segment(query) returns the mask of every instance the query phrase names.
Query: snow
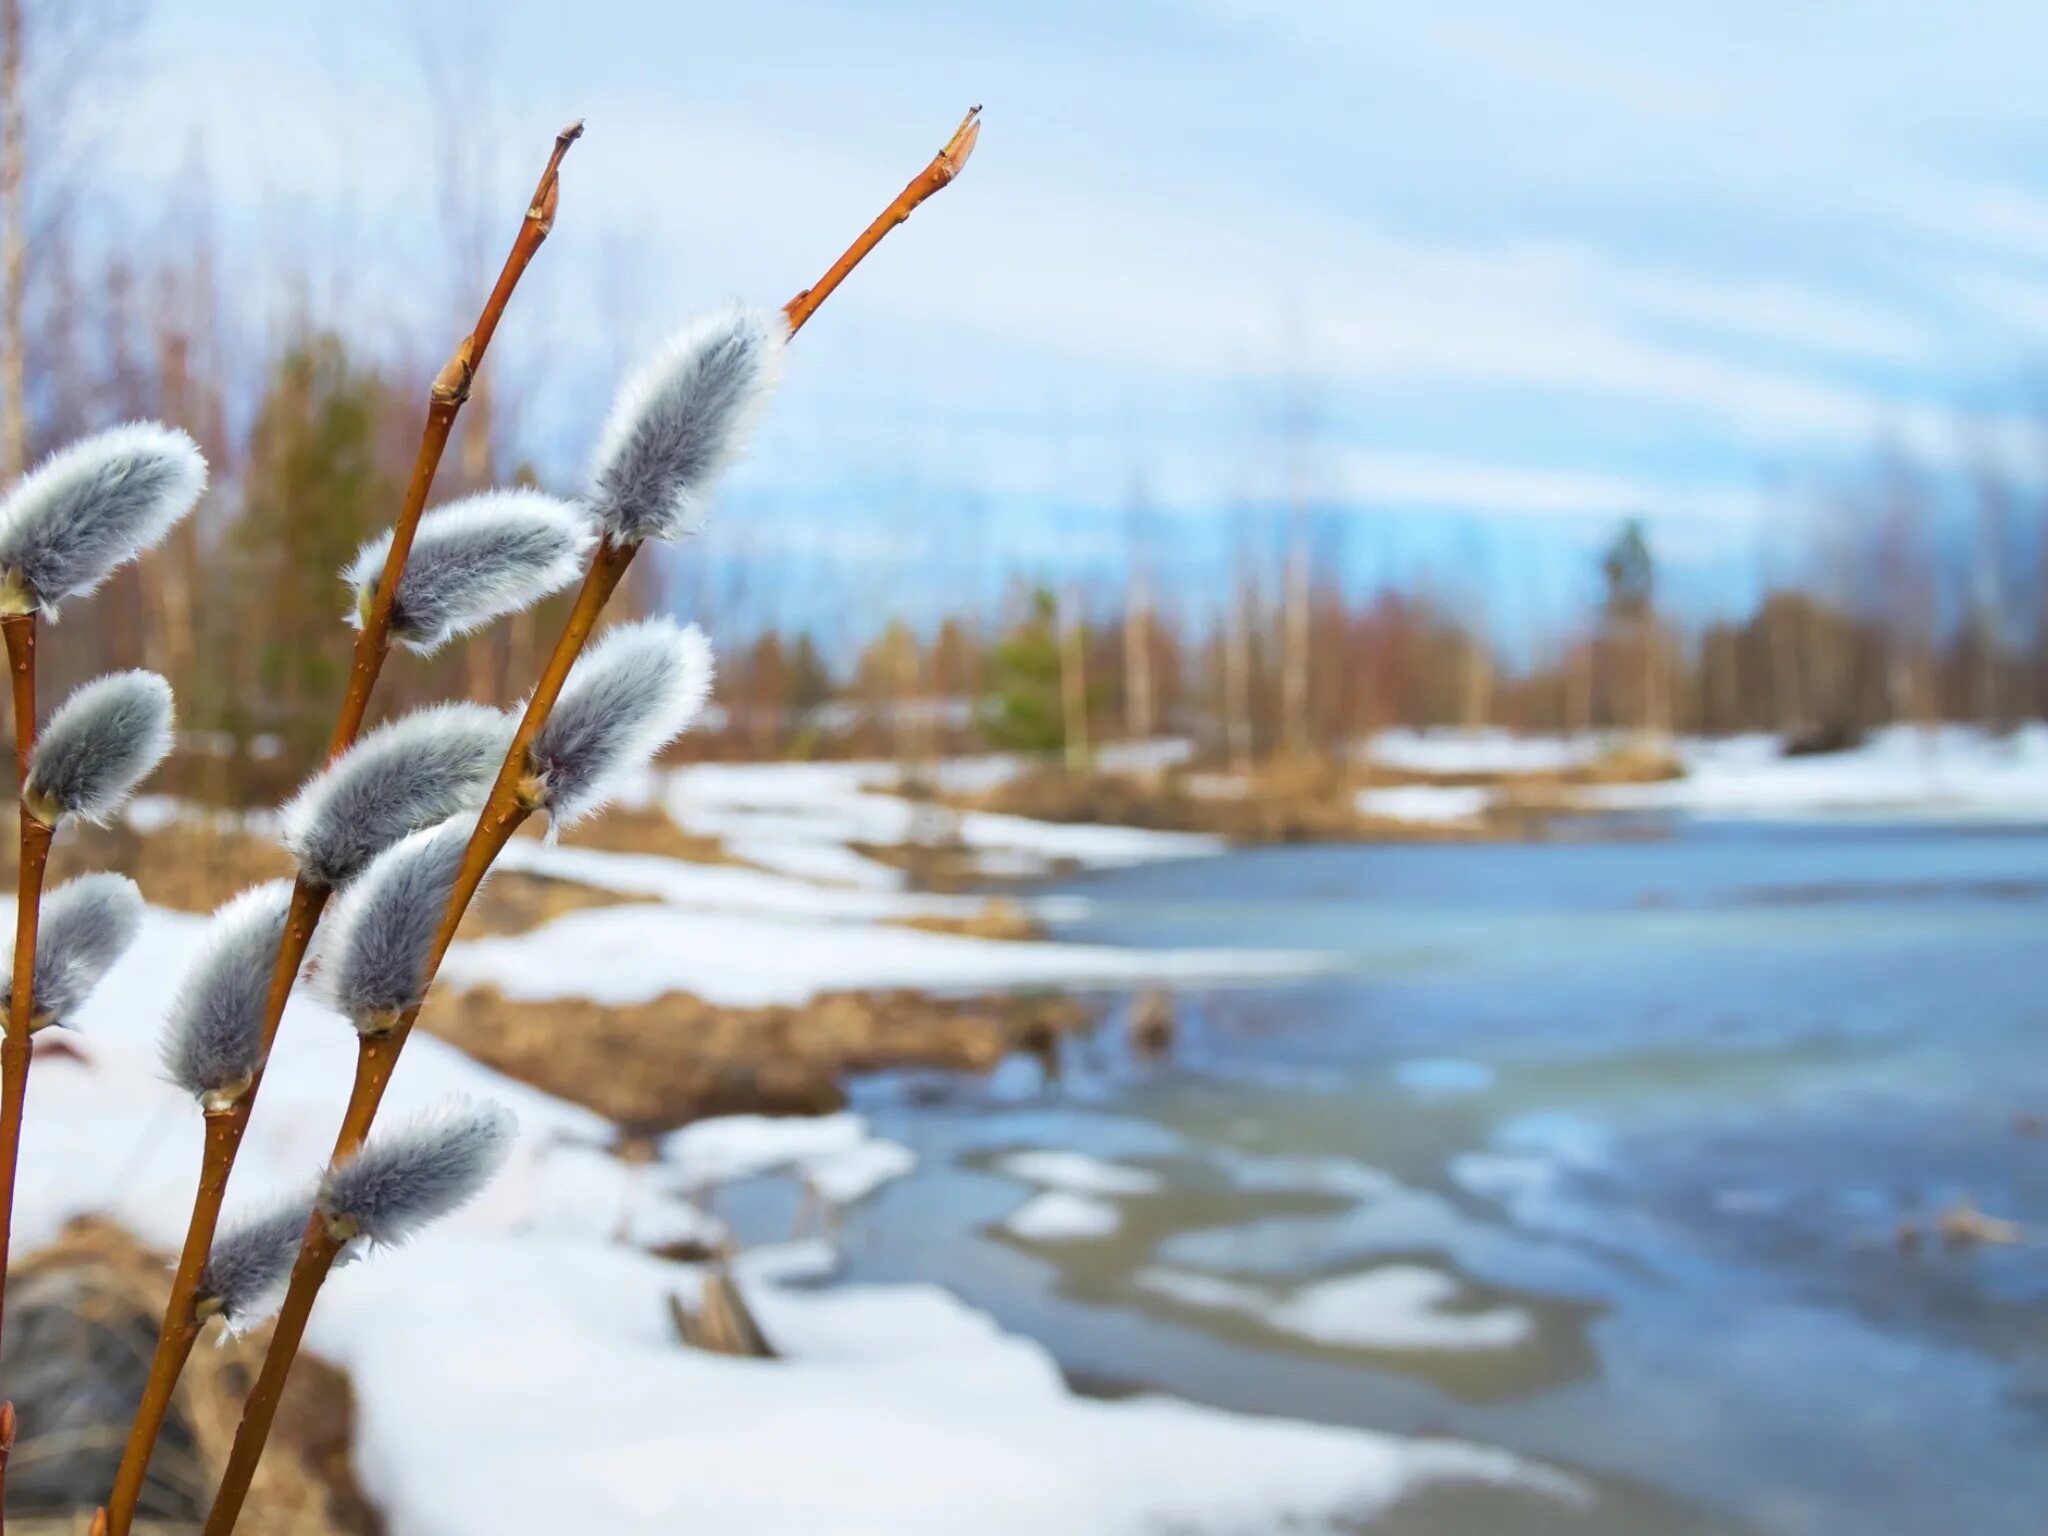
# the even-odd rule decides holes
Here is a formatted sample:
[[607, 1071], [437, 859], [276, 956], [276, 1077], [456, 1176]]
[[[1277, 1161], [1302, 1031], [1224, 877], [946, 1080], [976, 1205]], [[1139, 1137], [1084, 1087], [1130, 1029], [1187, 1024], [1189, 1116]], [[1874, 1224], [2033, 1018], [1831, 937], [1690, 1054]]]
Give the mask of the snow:
[[1012, 1177], [1055, 1190], [1082, 1195], [1140, 1195], [1154, 1193], [1163, 1188], [1163, 1179], [1150, 1171], [1126, 1167], [1079, 1153], [1060, 1150], [1033, 1150], [1010, 1153], [997, 1161], [996, 1169]]
[[1469, 823], [1483, 816], [1492, 805], [1492, 792], [1484, 788], [1417, 784], [1359, 790], [1353, 803], [1362, 815], [1420, 825], [1455, 825]]
[[750, 1115], [725, 1117], [695, 1123], [671, 1134], [661, 1142], [661, 1161], [677, 1172], [686, 1188], [700, 1189], [775, 1172], [792, 1172], [832, 1204], [850, 1204], [915, 1168], [914, 1154], [900, 1145], [872, 1138], [862, 1117], [844, 1112], [816, 1118], [788, 1119]]
[[1326, 1346], [1395, 1352], [1451, 1352], [1512, 1348], [1532, 1338], [1535, 1324], [1528, 1313], [1512, 1306], [1460, 1313], [1442, 1310], [1461, 1296], [1457, 1281], [1439, 1271], [1414, 1264], [1389, 1264], [1359, 1273], [1313, 1282], [1276, 1297], [1261, 1288], [1194, 1271], [1157, 1267], [1140, 1270], [1135, 1281], [1143, 1289], [1192, 1308], [1243, 1315], [1272, 1330]]
[[[888, 792], [902, 784], [902, 771], [892, 763], [695, 765], [669, 774], [661, 800], [678, 824], [695, 833], [721, 838], [736, 855], [780, 872], [827, 878], [868, 889], [893, 889], [901, 885], [901, 873], [862, 855], [848, 845], [955, 844], [990, 862], [988, 873], [1040, 873], [1064, 864], [1096, 868], [1212, 854], [1224, 848], [1222, 840], [1209, 836], [1107, 826], [1058, 824], [987, 812], [965, 811]], [[948, 789], [988, 788], [1017, 771], [1012, 759], [973, 759], [938, 766], [937, 781]]]
[[1900, 726], [1875, 733], [1856, 750], [1786, 758], [1776, 737], [1752, 735], [1721, 740], [1677, 742], [1677, 754], [1686, 771], [1684, 778], [1652, 784], [1607, 786], [1584, 793], [1587, 804], [1611, 810], [1669, 810], [1704, 816], [1745, 817], [1900, 814], [2048, 820], [2048, 727], [2036, 722], [2002, 739], [1960, 726], [1925, 730]]
[[1033, 1197], [1004, 1220], [1003, 1227], [1014, 1235], [1034, 1242], [1058, 1242], [1099, 1238], [1113, 1233], [1121, 1226], [1121, 1213], [1116, 1205], [1098, 1198], [1051, 1189]]
[[779, 918], [646, 903], [572, 912], [527, 933], [456, 943], [444, 961], [442, 975], [455, 986], [490, 985], [517, 1001], [582, 996], [613, 1007], [647, 1002], [674, 991], [729, 1005], [795, 1004], [822, 992], [910, 986], [961, 991], [1056, 985], [1151, 985], [1173, 982], [1222, 982], [1311, 974], [1328, 966], [1327, 957], [1304, 952], [1208, 950], [1144, 951], [1078, 944], [984, 939], [904, 928]]
[[1595, 760], [1607, 749], [1604, 739], [1592, 736], [1564, 737], [1522, 736], [1498, 729], [1420, 731], [1396, 728], [1378, 733], [1365, 748], [1371, 762], [1413, 773], [1510, 775], [1560, 772]]
[[[907, 1166], [908, 1153], [875, 1140], [861, 1119], [705, 1121], [664, 1139], [653, 1162], [629, 1165], [606, 1153], [614, 1129], [595, 1115], [496, 1075], [425, 1033], [410, 1041], [386, 1104], [395, 1117], [458, 1092], [499, 1098], [520, 1114], [520, 1139], [505, 1173], [483, 1197], [413, 1245], [337, 1272], [314, 1315], [308, 1345], [352, 1375], [358, 1476], [394, 1536], [548, 1536], [563, 1530], [745, 1529], [757, 1535], [949, 1536], [966, 1522], [990, 1534], [1232, 1532], [1360, 1521], [1414, 1490], [1448, 1478], [1511, 1482], [1569, 1502], [1587, 1497], [1581, 1484], [1497, 1450], [1241, 1416], [1155, 1398], [1102, 1403], [1072, 1396], [1049, 1354], [932, 1286], [817, 1286], [838, 1264], [827, 1243], [784, 1244], [741, 1256], [734, 1269], [781, 1360], [735, 1360], [685, 1349], [671, 1331], [668, 1297], [693, 1298], [701, 1271], [642, 1253], [636, 1243], [720, 1233], [693, 1196], [718, 1181], [773, 1173], [804, 1178], [830, 1198], [851, 1199]], [[105, 1212], [165, 1249], [180, 1238], [199, 1156], [200, 1116], [158, 1073], [154, 1039], [167, 985], [188, 958], [200, 919], [151, 909], [138, 939], [81, 1014], [84, 1062], [46, 1055], [31, 1082], [16, 1237], [26, 1251], [81, 1212]], [[303, 993], [289, 1008], [234, 1179], [229, 1217], [279, 1189], [303, 1189], [325, 1158], [353, 1070], [354, 1032]], [[1332, 1300], [1311, 1293], [1293, 1298], [1297, 1324], [1316, 1327]], [[1102, 1175], [1057, 1162], [1038, 1170], [1071, 1180]]]

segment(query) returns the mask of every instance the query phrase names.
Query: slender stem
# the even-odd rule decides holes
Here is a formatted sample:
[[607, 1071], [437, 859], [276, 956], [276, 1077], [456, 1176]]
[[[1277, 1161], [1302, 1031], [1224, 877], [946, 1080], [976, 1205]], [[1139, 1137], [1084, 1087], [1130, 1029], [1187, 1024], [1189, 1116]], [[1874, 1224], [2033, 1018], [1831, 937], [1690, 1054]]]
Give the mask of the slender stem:
[[5, 1514], [5, 1476], [16, 1438], [18, 1424], [16, 1411], [11, 1401], [0, 1402], [0, 1536], [4, 1536]]
[[129, 1435], [129, 1448], [140, 1448], [140, 1454], [123, 1455], [108, 1505], [110, 1522], [128, 1523], [137, 1508], [148, 1468], [148, 1449], [153, 1447], [168, 1413], [178, 1378], [202, 1329], [191, 1303], [210, 1252], [222, 1198], [247, 1118], [240, 1103], [232, 1109], [207, 1113], [205, 1120], [205, 1140], [198, 1195], [173, 1282], [173, 1304], [165, 1310], [150, 1374]]
[[[430, 984], [470, 902], [496, 857], [531, 812], [521, 801], [517, 787], [527, 768], [529, 747], [551, 711], [600, 614], [638, 552], [637, 544], [616, 545], [606, 538], [593, 555], [569, 618], [534, 687], [460, 866], [430, 952], [428, 979]], [[245, 1407], [203, 1536], [229, 1536], [238, 1520], [317, 1295], [341, 1247], [317, 1210], [309, 1223], [270, 1345]], [[936, 158], [815, 284], [784, 306], [793, 335], [876, 243], [931, 194], [951, 182], [978, 137], [977, 107]], [[335, 1147], [335, 1160], [354, 1152], [366, 1138], [420, 1009], [416, 1004], [389, 1030], [361, 1036], [356, 1079]]]
[[[420, 444], [373, 601], [357, 638], [346, 690], [327, 754], [331, 763], [357, 740], [385, 658], [398, 586], [449, 437], [514, 289], [553, 228], [559, 204], [559, 172], [564, 156], [584, 131], [580, 120], [559, 132], [507, 257], [472, 330], [457, 347], [432, 384]], [[216, 1129], [222, 1142], [217, 1182], [204, 1167], [144, 1395], [126, 1443], [107, 1512], [110, 1536], [127, 1536], [163, 1419], [202, 1322], [197, 1315], [197, 1285], [216, 1233], [227, 1183], [261, 1084], [260, 1066], [246, 1090], [226, 1112], [208, 1114], [208, 1158], [214, 1156]], [[263, 1056], [268, 1056], [291, 991], [330, 893], [301, 879], [294, 885], [280, 948], [273, 967], [262, 1026]]]
[[906, 220], [921, 203], [951, 182], [963, 168], [979, 139], [981, 107], [971, 108], [947, 144], [866, 229], [814, 285], [798, 293], [784, 308], [793, 335], [843, 280], [892, 229]]
[[[460, 342], [431, 385], [422, 439], [373, 602], [356, 641], [343, 704], [329, 748], [330, 760], [345, 751], [357, 737], [388, 647], [392, 609], [420, 518], [457, 415], [468, 398], [476, 374], [515, 286], [553, 227], [559, 201], [559, 169], [565, 154], [584, 131], [580, 120], [560, 132], [506, 260], [473, 331]], [[113, 1536], [123, 1536], [123, 1527], [117, 1524]]]
[[19, 813], [19, 865], [11, 998], [0, 1053], [0, 1326], [4, 1326], [5, 1284], [11, 1241], [11, 1224], [31, 1050], [34, 965], [40, 901], [53, 829], [29, 813], [25, 794], [36, 729], [36, 616], [33, 612], [0, 618], [9, 664], [15, 734], [18, 782], [23, 796]]

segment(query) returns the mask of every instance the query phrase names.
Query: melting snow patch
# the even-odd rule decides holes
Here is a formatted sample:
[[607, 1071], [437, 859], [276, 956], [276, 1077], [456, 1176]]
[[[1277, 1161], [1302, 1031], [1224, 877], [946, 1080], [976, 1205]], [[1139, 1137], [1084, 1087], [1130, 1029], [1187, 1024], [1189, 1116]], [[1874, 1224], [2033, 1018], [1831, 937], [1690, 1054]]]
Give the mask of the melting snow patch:
[[1429, 785], [1407, 785], [1358, 791], [1354, 802], [1358, 811], [1365, 816], [1421, 825], [1463, 825], [1483, 817], [1492, 803], [1492, 793], [1485, 788]]
[[1050, 1189], [1035, 1196], [1007, 1218], [1002, 1225], [1013, 1235], [1035, 1242], [1058, 1242], [1100, 1238], [1114, 1233], [1121, 1224], [1121, 1214], [1116, 1206], [1102, 1199]]
[[1304, 1285], [1277, 1297], [1260, 1288], [1209, 1275], [1157, 1267], [1140, 1271], [1135, 1282], [1143, 1289], [1196, 1309], [1229, 1312], [1248, 1317], [1275, 1331], [1328, 1346], [1387, 1351], [1459, 1351], [1513, 1348], [1533, 1336], [1534, 1321], [1522, 1308], [1502, 1307], [1473, 1313], [1442, 1310], [1460, 1297], [1459, 1283], [1439, 1271], [1415, 1265], [1397, 1264]]
[[804, 1179], [819, 1195], [835, 1204], [849, 1204], [913, 1170], [916, 1157], [904, 1146], [871, 1137], [865, 1120], [849, 1112], [816, 1118], [779, 1118], [753, 1115], [723, 1117], [690, 1125], [664, 1139], [661, 1160], [677, 1172], [688, 1187], [704, 1188], [773, 1172], [790, 1172]]
[[1163, 1180], [1156, 1173], [1104, 1161], [1080, 1153], [1056, 1150], [1032, 1150], [1007, 1154], [995, 1164], [999, 1171], [1017, 1179], [1067, 1193], [1085, 1195], [1139, 1195], [1155, 1193], [1163, 1187]]

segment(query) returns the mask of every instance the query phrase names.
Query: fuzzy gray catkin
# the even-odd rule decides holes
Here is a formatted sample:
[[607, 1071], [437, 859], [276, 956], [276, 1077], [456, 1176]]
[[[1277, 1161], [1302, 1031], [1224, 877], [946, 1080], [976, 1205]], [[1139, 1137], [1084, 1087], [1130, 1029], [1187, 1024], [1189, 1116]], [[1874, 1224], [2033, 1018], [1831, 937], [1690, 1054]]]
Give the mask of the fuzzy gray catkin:
[[477, 820], [474, 814], [465, 814], [407, 836], [376, 857], [342, 895], [323, 942], [317, 980], [322, 991], [359, 1030], [373, 1032], [391, 1027], [400, 1014], [422, 1001], [429, 983], [428, 961], [434, 937]]
[[167, 681], [151, 672], [130, 671], [101, 676], [76, 690], [42, 728], [33, 746], [23, 798], [32, 814], [49, 826], [66, 816], [103, 823], [168, 752], [172, 743], [172, 695]]
[[[123, 875], [98, 872], [75, 878], [47, 893], [41, 904], [31, 992], [31, 1029], [72, 1022], [73, 1015], [132, 942], [139, 928], [145, 903], [135, 883]], [[6, 974], [0, 981], [0, 1009], [12, 1008], [12, 969], [11, 954]]]
[[280, 1304], [315, 1205], [310, 1198], [302, 1197], [280, 1201], [256, 1215], [238, 1221], [216, 1237], [194, 1293], [199, 1317], [222, 1315], [230, 1333], [240, 1333], [265, 1320]]
[[568, 825], [599, 809], [616, 790], [621, 779], [641, 767], [692, 722], [708, 696], [712, 675], [710, 644], [698, 628], [659, 618], [611, 628], [575, 663], [555, 705], [530, 746], [524, 794], [558, 825]]
[[615, 545], [678, 538], [701, 528], [717, 478], [742, 449], [780, 375], [789, 326], [782, 312], [734, 305], [708, 313], [687, 326], [624, 383], [603, 430], [592, 466], [590, 504], [598, 525]]
[[53, 612], [61, 600], [91, 592], [113, 570], [154, 545], [193, 507], [206, 486], [205, 458], [186, 433], [154, 423], [134, 423], [89, 436], [56, 453], [16, 483], [0, 501], [0, 612]]
[[172, 1003], [162, 1046], [163, 1063], [170, 1079], [209, 1109], [233, 1102], [247, 1086], [262, 1063], [264, 1016], [270, 981], [283, 933], [292, 887], [282, 880], [251, 887], [218, 909], [210, 921], [183, 982]]
[[[578, 507], [531, 489], [492, 490], [426, 513], [419, 522], [391, 613], [391, 636], [417, 653], [430, 654], [452, 637], [477, 630], [499, 616], [519, 611], [574, 581], [596, 537], [585, 513]], [[356, 595], [350, 622], [360, 627], [367, 617], [391, 546], [392, 532], [388, 530], [365, 543], [341, 576]]]
[[377, 728], [308, 782], [281, 812], [280, 841], [298, 862], [302, 876], [313, 886], [332, 890], [354, 879], [373, 857], [406, 835], [482, 805], [514, 728], [511, 718], [484, 705], [457, 702], [428, 706]]
[[509, 1155], [516, 1136], [516, 1121], [510, 1111], [494, 1102], [458, 1100], [403, 1126], [371, 1138], [359, 1151], [330, 1170], [320, 1192], [319, 1207], [332, 1229], [385, 1247], [401, 1243], [432, 1222], [452, 1212], [480, 1192]]

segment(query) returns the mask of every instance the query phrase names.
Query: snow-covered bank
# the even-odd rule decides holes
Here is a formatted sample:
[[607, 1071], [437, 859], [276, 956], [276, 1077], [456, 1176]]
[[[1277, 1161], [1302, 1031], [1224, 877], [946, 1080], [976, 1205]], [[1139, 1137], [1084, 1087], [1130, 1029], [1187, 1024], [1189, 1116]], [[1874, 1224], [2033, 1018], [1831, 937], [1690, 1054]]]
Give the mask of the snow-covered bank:
[[[761, 1533], [950, 1533], [968, 1525], [999, 1533], [1233, 1532], [1361, 1520], [1412, 1490], [1445, 1479], [1509, 1481], [1570, 1501], [1579, 1485], [1498, 1450], [1255, 1419], [1154, 1399], [1107, 1404], [1073, 1397], [1047, 1354], [929, 1286], [787, 1290], [773, 1277], [815, 1278], [831, 1261], [817, 1243], [766, 1252], [740, 1270], [780, 1361], [741, 1361], [689, 1351], [673, 1337], [666, 1300], [694, 1293], [698, 1273], [630, 1246], [713, 1230], [694, 1198], [711, 1181], [789, 1170], [828, 1199], [855, 1200], [908, 1167], [908, 1154], [870, 1137], [859, 1120], [706, 1122], [664, 1140], [655, 1162], [629, 1166], [603, 1152], [611, 1131], [598, 1117], [496, 1076], [430, 1036], [416, 1036], [396, 1077], [386, 1113], [399, 1116], [454, 1092], [487, 1094], [513, 1104], [523, 1119], [515, 1160], [486, 1197], [418, 1244], [337, 1273], [314, 1318], [312, 1347], [350, 1371], [356, 1393], [358, 1474], [395, 1536], [551, 1536], [563, 1530], [743, 1529]], [[105, 1211], [164, 1248], [180, 1236], [197, 1164], [201, 1126], [188, 1101], [159, 1079], [155, 1038], [166, 987], [190, 953], [200, 920], [151, 910], [140, 938], [82, 1014], [84, 1062], [53, 1055], [39, 1064], [31, 1090], [17, 1231], [25, 1249], [80, 1212]], [[288, 1012], [235, 1178], [229, 1213], [307, 1181], [325, 1157], [352, 1070], [353, 1032], [302, 994]], [[1041, 1160], [1020, 1165], [1036, 1182], [1101, 1181], [1100, 1170]]]
[[[1119, 827], [1053, 823], [994, 813], [953, 809], [887, 792], [901, 783], [900, 769], [889, 763], [699, 765], [667, 775], [660, 801], [680, 825], [694, 833], [720, 837], [735, 856], [779, 872], [879, 889], [900, 887], [902, 875], [848, 845], [894, 846], [915, 842], [954, 841], [975, 854], [990, 875], [1030, 875], [1065, 865], [1095, 868], [1211, 854], [1223, 849], [1221, 838]], [[1012, 759], [971, 759], [939, 770], [948, 787], [999, 782], [1018, 770]]]
[[[1586, 784], [1568, 790], [1568, 803], [1590, 811], [1660, 811], [1714, 817], [1904, 816], [2048, 821], [2048, 727], [2035, 722], [2003, 737], [1967, 727], [1895, 727], [1874, 733], [1860, 746], [1837, 753], [1786, 756], [1777, 736], [1751, 735], [1720, 739], [1676, 738], [1662, 744], [1683, 771], [1679, 777], [1650, 783]], [[1525, 737], [1488, 731], [1384, 732], [1365, 749], [1369, 761], [1406, 772], [1451, 777], [1475, 775], [1503, 778], [1562, 773], [1592, 765], [1613, 743], [1602, 737]], [[1359, 798], [1360, 811], [1399, 820], [1449, 823], [1474, 820], [1496, 804], [1496, 792], [1484, 786], [1424, 785], [1368, 788]]]
[[746, 918], [653, 904], [574, 912], [525, 934], [457, 943], [448, 953], [442, 975], [455, 986], [490, 985], [514, 1001], [581, 996], [609, 1006], [649, 1002], [669, 992], [687, 992], [720, 1004], [799, 1003], [821, 992], [913, 987], [930, 991], [967, 991], [1049, 986], [1124, 986], [1182, 982], [1222, 983], [1312, 974], [1326, 966], [1325, 957], [1303, 951], [1140, 951], [1090, 945], [982, 939], [892, 927]]
[[1956, 726], [1932, 730], [1898, 727], [1875, 733], [1860, 747], [1840, 753], [1785, 758], [1776, 737], [1750, 736], [1675, 744], [1685, 776], [1661, 783], [1605, 786], [1586, 792], [1587, 803], [1606, 809], [1656, 809], [1717, 816], [1895, 815], [2048, 820], [2048, 727], [2036, 723], [2003, 738]]

